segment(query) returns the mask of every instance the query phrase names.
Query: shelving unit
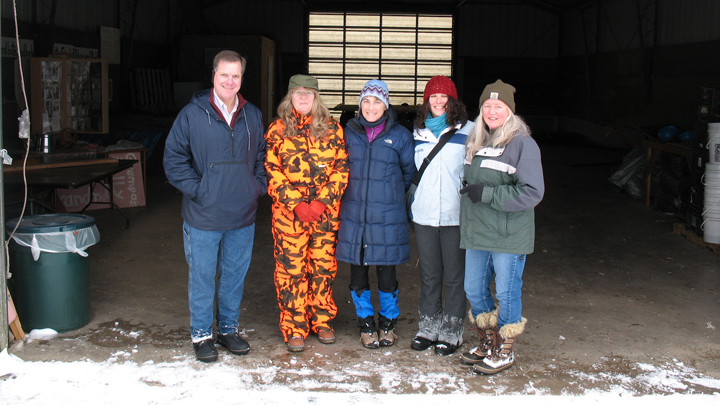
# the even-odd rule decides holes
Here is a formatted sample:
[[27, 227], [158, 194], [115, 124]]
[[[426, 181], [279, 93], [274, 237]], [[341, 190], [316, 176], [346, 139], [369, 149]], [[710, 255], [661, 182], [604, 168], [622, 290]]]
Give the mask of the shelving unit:
[[107, 60], [101, 59], [49, 58], [31, 58], [31, 130], [32, 134], [47, 133], [59, 133], [65, 130], [81, 133], [109, 133], [108, 106], [109, 93]]

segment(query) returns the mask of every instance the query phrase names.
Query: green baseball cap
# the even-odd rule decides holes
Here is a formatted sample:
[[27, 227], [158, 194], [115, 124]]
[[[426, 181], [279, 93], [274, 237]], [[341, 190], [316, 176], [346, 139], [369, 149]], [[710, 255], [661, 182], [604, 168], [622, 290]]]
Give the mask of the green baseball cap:
[[288, 90], [299, 87], [311, 88], [319, 91], [318, 81], [315, 77], [301, 74], [298, 74], [291, 77], [289, 81]]

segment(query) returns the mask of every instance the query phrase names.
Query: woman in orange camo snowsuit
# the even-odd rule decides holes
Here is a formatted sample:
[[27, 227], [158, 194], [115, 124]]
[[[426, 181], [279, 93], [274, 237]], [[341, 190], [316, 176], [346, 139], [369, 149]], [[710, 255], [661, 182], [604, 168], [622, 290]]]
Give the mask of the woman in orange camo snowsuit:
[[339, 223], [339, 208], [342, 194], [347, 184], [349, 168], [342, 128], [319, 99], [317, 80], [311, 76], [295, 75], [290, 80], [288, 93], [278, 107], [278, 118], [270, 125], [266, 134], [267, 150], [266, 166], [269, 181], [268, 192], [273, 200], [273, 220], [274, 254], [276, 261], [275, 280], [278, 303], [280, 308], [280, 326], [289, 352], [304, 351], [304, 341], [310, 332], [316, 333], [321, 344], [335, 343], [335, 334], [329, 323], [336, 316], [337, 308], [332, 295], [332, 286], [338, 269], [335, 257], [336, 239]]

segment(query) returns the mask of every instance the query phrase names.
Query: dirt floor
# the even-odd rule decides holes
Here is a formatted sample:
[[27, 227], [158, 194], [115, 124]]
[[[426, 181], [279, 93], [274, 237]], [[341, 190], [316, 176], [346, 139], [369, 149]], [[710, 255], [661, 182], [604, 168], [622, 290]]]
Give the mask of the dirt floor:
[[[720, 272], [720, 256], [671, 232], [677, 217], [645, 207], [643, 203], [613, 189], [607, 179], [624, 152], [585, 145], [571, 145], [551, 140], [541, 143], [547, 189], [545, 199], [537, 209], [536, 252], [529, 257], [524, 276], [523, 314], [528, 320], [526, 331], [518, 341], [516, 366], [495, 377], [477, 376], [455, 356], [439, 357], [430, 350], [418, 353], [408, 347], [416, 331], [419, 285], [414, 249], [411, 262], [399, 267], [401, 313], [396, 331], [400, 339], [394, 347], [368, 350], [360, 346], [349, 290], [349, 265], [341, 263], [334, 291], [340, 310], [334, 325], [339, 340], [334, 345], [320, 345], [314, 337], [309, 338], [304, 353], [291, 354], [285, 349], [277, 324], [278, 314], [274, 291], [269, 199], [263, 199], [259, 210], [253, 261], [246, 280], [240, 323], [253, 351], [248, 356], [234, 357], [221, 348], [219, 362], [236, 367], [259, 384], [282, 384], [292, 388], [343, 391], [352, 385], [368, 392], [427, 393], [473, 392], [480, 393], [537, 393], [578, 395], [589, 390], [611, 390], [619, 384], [638, 394], [720, 392], [716, 389], [693, 383], [698, 377], [720, 379]], [[126, 210], [132, 220], [129, 229], [120, 229], [125, 224], [119, 213], [108, 210], [93, 211], [102, 240], [88, 250], [91, 263], [91, 320], [88, 325], [50, 341], [14, 342], [10, 352], [27, 361], [119, 361], [169, 363], [193, 359], [188, 329], [187, 268], [183, 253], [180, 210], [181, 195], [158, 172], [148, 174], [147, 207]], [[648, 374], [682, 374], [685, 384], [677, 385], [659, 383]], [[477, 341], [468, 322], [462, 350], [469, 350]], [[213, 366], [196, 362], [198, 368]]]

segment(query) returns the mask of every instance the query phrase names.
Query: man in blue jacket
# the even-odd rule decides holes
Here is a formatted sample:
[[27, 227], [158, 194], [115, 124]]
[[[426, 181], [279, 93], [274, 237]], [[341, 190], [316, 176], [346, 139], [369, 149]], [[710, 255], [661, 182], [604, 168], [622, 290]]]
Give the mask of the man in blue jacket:
[[195, 93], [189, 104], [182, 109], [175, 121], [167, 138], [164, 159], [165, 173], [170, 183], [183, 193], [182, 210], [185, 254], [189, 267], [189, 284], [190, 330], [195, 354], [199, 361], [210, 362], [217, 360], [218, 354], [213, 338], [214, 300], [217, 296], [217, 341], [235, 355], [249, 354], [250, 346], [238, 333], [240, 309], [245, 277], [251, 260], [258, 198], [267, 191], [267, 182], [264, 163], [266, 153], [261, 113], [258, 108], [245, 100], [239, 92], [246, 65], [245, 59], [235, 52], [226, 50], [218, 53], [213, 60], [213, 88]]

